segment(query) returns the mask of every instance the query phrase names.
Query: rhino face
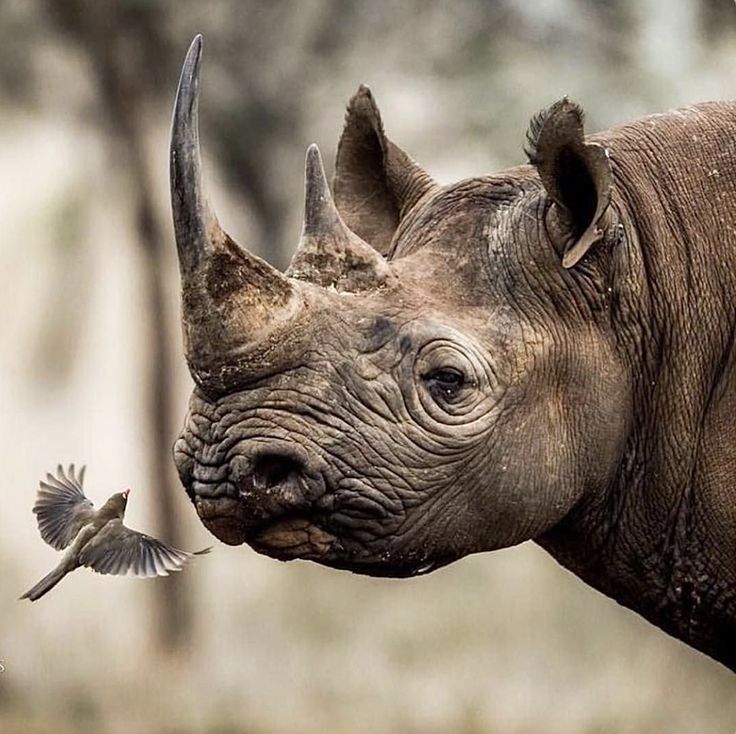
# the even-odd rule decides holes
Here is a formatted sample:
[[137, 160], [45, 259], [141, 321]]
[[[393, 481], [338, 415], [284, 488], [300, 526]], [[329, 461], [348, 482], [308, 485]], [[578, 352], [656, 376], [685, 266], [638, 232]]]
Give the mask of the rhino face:
[[[578, 260], [599, 237], [602, 193], [586, 197], [563, 187], [551, 194], [543, 163], [498, 176], [441, 188], [386, 138], [370, 93], [362, 88], [352, 101], [339, 151], [333, 202], [315, 146], [308, 151], [305, 218], [302, 240], [286, 275], [237, 247], [220, 228], [202, 193], [196, 121], [200, 39], [195, 39], [182, 72], [172, 134], [172, 198], [182, 277], [184, 336], [188, 362], [197, 386], [174, 455], [181, 479], [205, 526], [226, 544], [248, 543], [258, 551], [280, 559], [304, 558], [362, 573], [399, 576], [422, 574], [470, 553], [499, 548], [539, 536], [610, 482], [621, 456], [630, 402], [627, 375], [608, 330], [605, 304], [609, 292], [597, 274], [568, 271], [559, 259]], [[546, 139], [537, 132], [534, 153], [544, 158]], [[606, 192], [594, 176], [585, 185]]]

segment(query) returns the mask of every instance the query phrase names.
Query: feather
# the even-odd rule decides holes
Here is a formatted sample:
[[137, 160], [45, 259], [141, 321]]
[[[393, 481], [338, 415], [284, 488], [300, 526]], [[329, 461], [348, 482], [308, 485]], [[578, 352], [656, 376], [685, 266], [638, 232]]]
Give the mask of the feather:
[[43, 540], [57, 550], [65, 549], [74, 539], [82, 527], [94, 518], [95, 513], [92, 502], [85, 495], [82, 486], [83, 470], [77, 478], [73, 464], [68, 468], [68, 475], [60, 466], [56, 476], [47, 473], [46, 481], [41, 481], [33, 511], [36, 515], [39, 529]]
[[175, 548], [146, 534], [135, 531], [125, 526], [119, 518], [109, 521], [81, 550], [79, 556], [80, 564], [102, 574], [111, 573], [119, 575], [130, 573], [140, 576], [162, 576], [172, 572], [181, 570], [195, 555]]

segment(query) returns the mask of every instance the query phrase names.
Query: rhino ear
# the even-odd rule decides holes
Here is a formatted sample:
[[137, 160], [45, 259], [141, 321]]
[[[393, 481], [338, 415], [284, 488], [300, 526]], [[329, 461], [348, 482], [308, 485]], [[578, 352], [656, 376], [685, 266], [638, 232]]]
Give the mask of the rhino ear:
[[572, 268], [593, 245], [605, 236], [607, 213], [611, 201], [612, 179], [611, 165], [606, 149], [597, 143], [586, 143], [584, 138], [583, 111], [579, 106], [565, 97], [533, 118], [527, 136], [528, 146], [526, 150], [530, 163], [535, 166], [546, 190], [553, 202], [551, 234], [563, 253], [562, 265], [566, 268]]
[[405, 153], [385, 136], [380, 114], [369, 87], [361, 85], [349, 103], [343, 132], [338, 147], [333, 185], [335, 203], [343, 220], [352, 231], [384, 255], [388, 253], [393, 236], [401, 220], [423, 196], [437, 186], [432, 178]]

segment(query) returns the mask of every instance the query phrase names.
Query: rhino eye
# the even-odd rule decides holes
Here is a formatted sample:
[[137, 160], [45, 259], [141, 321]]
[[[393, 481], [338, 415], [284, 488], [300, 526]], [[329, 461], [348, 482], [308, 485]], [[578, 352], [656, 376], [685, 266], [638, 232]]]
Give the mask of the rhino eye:
[[459, 369], [447, 367], [432, 370], [424, 375], [423, 378], [431, 394], [435, 397], [446, 399], [450, 399], [456, 396], [465, 383], [465, 376]]

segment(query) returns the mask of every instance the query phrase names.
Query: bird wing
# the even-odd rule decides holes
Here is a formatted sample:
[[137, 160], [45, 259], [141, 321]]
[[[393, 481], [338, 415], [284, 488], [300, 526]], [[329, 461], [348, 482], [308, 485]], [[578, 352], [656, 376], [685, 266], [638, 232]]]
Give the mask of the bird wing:
[[102, 574], [124, 575], [128, 573], [144, 577], [165, 576], [172, 572], [181, 570], [194, 556], [210, 552], [210, 548], [194, 553], [179, 550], [148, 535], [132, 530], [124, 525], [121, 519], [117, 518], [107, 523], [81, 550], [79, 556], [80, 564]]
[[63, 466], [58, 467], [56, 476], [47, 473], [46, 481], [41, 481], [33, 511], [36, 515], [40, 533], [43, 540], [58, 551], [66, 548], [74, 539], [81, 528], [94, 517], [93, 503], [84, 495], [83, 486], [85, 467], [83, 466], [77, 475], [73, 463], [65, 473]]

